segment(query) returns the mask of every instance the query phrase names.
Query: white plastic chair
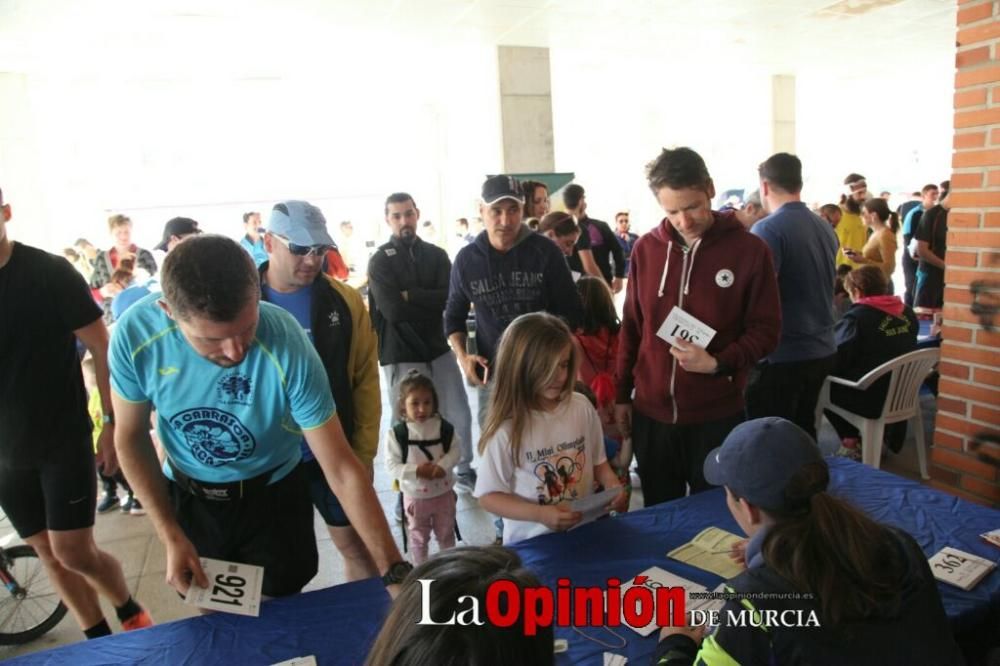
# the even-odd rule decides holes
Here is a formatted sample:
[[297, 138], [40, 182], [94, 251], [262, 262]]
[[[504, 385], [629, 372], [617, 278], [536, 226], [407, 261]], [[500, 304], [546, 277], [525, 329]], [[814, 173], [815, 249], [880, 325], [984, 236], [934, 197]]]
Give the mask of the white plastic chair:
[[[817, 433], [825, 410], [829, 410], [845, 419], [860, 431], [862, 440], [862, 462], [877, 469], [880, 465], [885, 426], [908, 419], [910, 431], [914, 434], [921, 478], [928, 479], [923, 421], [919, 398], [920, 389], [924, 380], [940, 359], [940, 349], [933, 348], [914, 351], [898, 357], [875, 368], [855, 382], [834, 376], [828, 376], [821, 391], [816, 410]], [[859, 390], [865, 390], [886, 374], [891, 374], [884, 407], [881, 415], [874, 419], [863, 417], [832, 403], [830, 399], [830, 388], [833, 383]]]

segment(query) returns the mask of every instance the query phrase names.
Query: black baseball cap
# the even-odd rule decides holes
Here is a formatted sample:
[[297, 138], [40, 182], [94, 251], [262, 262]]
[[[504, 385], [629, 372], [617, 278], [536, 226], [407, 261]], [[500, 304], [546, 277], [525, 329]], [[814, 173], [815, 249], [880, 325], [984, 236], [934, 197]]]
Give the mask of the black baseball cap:
[[182, 237], [188, 235], [202, 233], [198, 226], [198, 222], [190, 218], [176, 217], [170, 220], [165, 224], [161, 241], [154, 249], [165, 251], [172, 236]]
[[[781, 512], [794, 511], [804, 498], [791, 498], [785, 492], [791, 479], [807, 465], [818, 463], [827, 466], [818, 447], [804, 430], [790, 421], [777, 417], [767, 417], [747, 421], [734, 428], [719, 447], [711, 451], [705, 459], [703, 470], [706, 481], [712, 485], [728, 487], [734, 494], [761, 508]], [[826, 488], [817, 488], [818, 493]]]
[[482, 200], [484, 204], [490, 205], [502, 199], [511, 199], [523, 204], [525, 200], [524, 193], [518, 180], [512, 176], [498, 175], [487, 178], [482, 187]]

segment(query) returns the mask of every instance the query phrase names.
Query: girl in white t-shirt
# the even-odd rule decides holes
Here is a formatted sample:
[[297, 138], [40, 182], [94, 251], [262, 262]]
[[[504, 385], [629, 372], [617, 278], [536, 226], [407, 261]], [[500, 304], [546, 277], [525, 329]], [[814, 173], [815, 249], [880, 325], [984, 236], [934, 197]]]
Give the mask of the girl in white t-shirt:
[[[596, 411], [586, 398], [573, 392], [579, 361], [570, 330], [560, 319], [545, 313], [533, 313], [520, 316], [509, 325], [501, 339], [495, 365], [494, 384], [487, 417], [479, 447], [483, 456], [475, 492], [485, 510], [505, 518], [504, 543], [509, 544], [543, 533], [566, 530], [582, 520], [581, 514], [570, 509], [569, 503], [592, 493], [596, 481], [606, 488], [620, 487], [621, 483], [606, 460], [601, 423]], [[610, 508], [624, 511], [627, 498], [620, 493]]]

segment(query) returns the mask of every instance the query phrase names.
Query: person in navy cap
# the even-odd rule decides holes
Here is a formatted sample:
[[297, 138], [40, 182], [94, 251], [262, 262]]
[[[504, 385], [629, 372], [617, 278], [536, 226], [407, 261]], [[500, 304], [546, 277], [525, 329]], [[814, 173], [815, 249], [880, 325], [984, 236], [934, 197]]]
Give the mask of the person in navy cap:
[[[493, 362], [501, 335], [508, 325], [521, 314], [544, 311], [562, 318], [574, 329], [582, 320], [582, 306], [562, 252], [548, 239], [531, 231], [522, 221], [524, 194], [520, 182], [511, 176], [499, 175], [487, 178], [482, 187], [480, 210], [486, 229], [458, 253], [451, 271], [448, 297], [444, 314], [444, 331], [468, 382], [480, 391], [479, 423], [484, 421], [489, 365]], [[476, 326], [476, 351], [467, 350], [466, 320], [472, 310]]]
[[[733, 553], [748, 569], [726, 583], [726, 591], [740, 595], [723, 606], [717, 632], [706, 637], [704, 626], [663, 628], [654, 663], [676, 666], [688, 664], [963, 664], [925, 555], [913, 538], [901, 530], [881, 525], [851, 505], [827, 492], [830, 470], [810, 435], [791, 422], [775, 416], [746, 422], [734, 428], [721, 446], [708, 453], [703, 470], [708, 483], [725, 487], [727, 507], [749, 538]], [[747, 610], [759, 612], [757, 624], [732, 622], [729, 618]], [[781, 621], [768, 623], [769, 611], [775, 611]]]

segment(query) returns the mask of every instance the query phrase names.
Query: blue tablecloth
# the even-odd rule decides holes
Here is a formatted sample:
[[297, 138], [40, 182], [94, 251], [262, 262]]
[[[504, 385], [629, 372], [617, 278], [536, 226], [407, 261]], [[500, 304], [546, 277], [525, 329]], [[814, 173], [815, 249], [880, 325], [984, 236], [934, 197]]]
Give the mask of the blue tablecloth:
[[181, 664], [239, 664], [243, 666], [272, 664], [300, 656], [315, 655], [319, 664], [361, 664], [388, 610], [390, 600], [380, 580], [370, 579], [265, 602], [258, 618], [219, 613], [163, 624], [147, 629], [74, 644], [17, 658], [6, 662], [14, 666], [36, 664], [76, 666], [95, 664], [137, 664], [173, 666]]
[[[65, 664], [75, 666], [98, 663], [185, 664], [270, 664], [298, 656], [315, 655], [320, 664], [361, 664], [390, 603], [380, 581], [374, 579], [266, 602], [260, 618], [248, 618], [220, 613], [161, 625], [146, 630], [80, 643], [11, 660], [11, 664]], [[599, 521], [564, 534], [547, 534], [515, 546], [526, 564], [553, 588], [558, 577], [568, 577], [574, 586], [604, 585], [610, 576], [628, 579], [654, 564], [712, 589], [722, 580], [715, 575], [666, 558], [666, 552], [686, 542], [709, 525], [741, 533], [727, 510], [723, 491], [718, 489], [654, 507]], [[1000, 551], [979, 539], [978, 534], [1000, 527], [1000, 511], [978, 506], [905, 479], [842, 459], [830, 459], [832, 492], [850, 500], [881, 522], [897, 526], [913, 534], [929, 557], [946, 544], [997, 561]], [[1000, 572], [995, 571], [970, 592], [939, 584], [947, 613], [959, 635], [982, 632], [984, 623], [1000, 619]], [[628, 642], [625, 648], [611, 649], [592, 642], [570, 629], [556, 629], [557, 636], [569, 640], [569, 653], [559, 656], [558, 664], [602, 664], [605, 650], [628, 656], [631, 664], [647, 664], [655, 645], [656, 633], [644, 639], [624, 626], [613, 631]], [[611, 645], [621, 640], [604, 629], [582, 629], [588, 635]]]
[[[514, 546], [527, 566], [538, 574], [544, 583], [554, 588], [558, 577], [568, 577], [573, 586], [605, 585], [608, 577], [617, 577], [624, 581], [655, 565], [712, 589], [723, 580], [713, 574], [667, 558], [666, 553], [690, 540], [705, 527], [716, 526], [737, 534], [743, 534], [726, 507], [724, 490], [714, 490], [597, 522], [563, 534], [548, 534]], [[906, 479], [840, 458], [830, 458], [832, 494], [848, 499], [881, 523], [897, 526], [912, 534], [928, 556], [948, 545], [998, 562], [1000, 551], [977, 537], [982, 533], [1000, 527], [1000, 512], [974, 504]], [[1000, 629], [1000, 570], [996, 570], [970, 592], [939, 583], [943, 603], [957, 635], [975, 635]], [[569, 652], [561, 656], [557, 664], [602, 664], [605, 650], [629, 657], [629, 663], [647, 664], [655, 647], [657, 632], [645, 639], [624, 626], [612, 630], [627, 642], [627, 647], [612, 649], [587, 639], [572, 629], [557, 628], [555, 636], [569, 640]], [[622, 641], [605, 629], [580, 629], [587, 635], [610, 645]]]

